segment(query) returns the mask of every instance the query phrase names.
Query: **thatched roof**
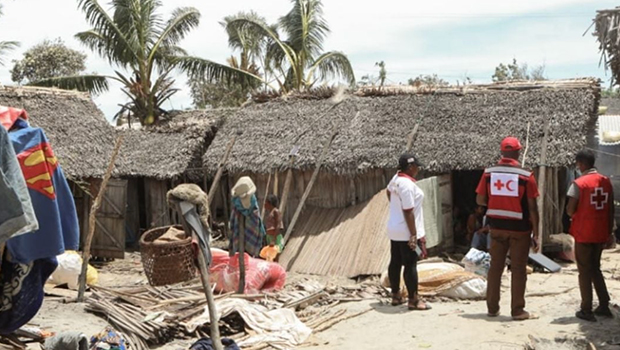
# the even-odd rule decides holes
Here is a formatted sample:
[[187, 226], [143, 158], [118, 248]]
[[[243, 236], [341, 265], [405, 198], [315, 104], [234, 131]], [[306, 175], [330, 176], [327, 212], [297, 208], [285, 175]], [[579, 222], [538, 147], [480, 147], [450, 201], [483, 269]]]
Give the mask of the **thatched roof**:
[[226, 169], [234, 173], [243, 172], [268, 173], [278, 168], [285, 168], [295, 139], [305, 132], [298, 143], [300, 150], [294, 167], [300, 169], [313, 168], [329, 135], [336, 127], [340, 132], [333, 143], [324, 165], [327, 171], [338, 173], [353, 173], [370, 168], [394, 168], [399, 154], [406, 148], [407, 138], [417, 122], [420, 126], [414, 148], [430, 172], [439, 173], [455, 170], [479, 169], [494, 163], [498, 157], [501, 138], [510, 135], [517, 136], [525, 143], [528, 121], [531, 125], [529, 139], [528, 166], [538, 165], [543, 135], [544, 120], [550, 119], [547, 159], [547, 166], [564, 166], [572, 163], [574, 153], [586, 144], [586, 130], [593, 130], [596, 120], [600, 91], [598, 79], [579, 80], [504, 84], [435, 90], [434, 93], [386, 89], [385, 96], [366, 97], [348, 95], [345, 101], [323, 117], [318, 119], [333, 103], [329, 100], [313, 100], [297, 98], [284, 98], [261, 104], [252, 104], [241, 109], [222, 126], [204, 158], [205, 165], [211, 172], [215, 170], [230, 138], [239, 130], [244, 132], [235, 145]]
[[162, 179], [172, 179], [191, 172], [193, 168], [202, 168], [202, 156], [205, 152], [221, 119], [220, 115], [230, 112], [208, 111], [176, 112], [158, 128], [146, 130], [117, 130], [109, 123], [88, 94], [71, 91], [43, 88], [21, 87], [0, 87], [0, 105], [22, 108], [28, 112], [31, 124], [43, 128], [50, 141], [66, 175], [71, 179], [102, 178], [109, 162], [116, 138], [122, 132], [125, 136], [114, 174], [117, 177], [144, 177]]
[[122, 131], [125, 135], [124, 145], [121, 151], [123, 158], [119, 171], [125, 176], [136, 176], [160, 179], [171, 179], [183, 175], [201, 178], [203, 173], [201, 159], [211, 142], [222, 119], [222, 114], [231, 113], [226, 110], [173, 112], [168, 120], [164, 120], [160, 126], [150, 130], [130, 130]]
[[114, 130], [94, 103], [88, 94], [70, 91], [43, 88], [21, 87], [0, 87], [0, 105], [26, 109], [29, 115], [31, 124], [43, 128], [61, 164], [66, 175], [71, 178], [102, 177], [109, 161], [114, 139]]

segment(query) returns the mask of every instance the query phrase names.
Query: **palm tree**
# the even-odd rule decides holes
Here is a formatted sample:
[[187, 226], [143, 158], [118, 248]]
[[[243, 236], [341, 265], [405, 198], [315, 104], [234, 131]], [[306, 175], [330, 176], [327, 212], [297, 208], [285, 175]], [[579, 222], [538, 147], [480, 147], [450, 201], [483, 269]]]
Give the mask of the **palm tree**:
[[123, 84], [122, 90], [128, 97], [130, 102], [121, 106], [121, 110], [116, 117], [129, 112], [130, 117], [137, 117], [142, 125], [150, 125], [157, 122], [160, 116], [165, 113], [162, 104], [177, 92], [170, 74], [177, 68], [189, 73], [204, 76], [210, 81], [219, 81], [227, 83], [247, 84], [261, 79], [244, 71], [208, 60], [189, 56], [178, 44], [188, 33], [199, 25], [200, 15], [199, 11], [192, 7], [176, 8], [168, 20], [164, 20], [158, 12], [162, 5], [161, 0], [112, 0], [109, 14], [97, 0], [79, 0], [78, 3], [92, 29], [76, 34], [77, 39], [114, 65], [130, 73], [126, 74], [116, 71], [114, 77], [92, 76], [54, 78], [34, 83], [36, 85], [56, 86], [63, 88], [74, 88], [96, 92], [107, 90], [107, 79], [113, 79]]
[[[323, 53], [323, 43], [330, 30], [323, 16], [322, 4], [320, 0], [292, 0], [294, 6], [289, 13], [280, 19], [277, 27], [270, 26], [263, 20], [254, 16], [241, 14], [225, 22], [231, 47], [235, 47], [238, 35], [259, 35], [267, 40], [265, 52], [265, 69], [274, 75], [283, 92], [291, 90], [302, 90], [311, 88], [318, 82], [341, 76], [350, 86], [355, 84], [354, 72], [346, 55], [340, 52], [334, 51]], [[283, 40], [278, 33], [278, 28], [288, 36]]]
[[[13, 41], [0, 41], [0, 65], [4, 66], [4, 61], [2, 57], [8, 53], [9, 52], [15, 49], [20, 46], [19, 42]], [[0, 16], [3, 14], [2, 9], [2, 4], [0, 4]]]

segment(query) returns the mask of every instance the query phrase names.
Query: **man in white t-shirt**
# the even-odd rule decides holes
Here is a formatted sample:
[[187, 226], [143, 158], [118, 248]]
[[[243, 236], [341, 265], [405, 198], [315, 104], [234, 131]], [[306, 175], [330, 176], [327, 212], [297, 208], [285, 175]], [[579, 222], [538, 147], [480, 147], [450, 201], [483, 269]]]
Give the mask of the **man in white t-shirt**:
[[388, 236], [391, 241], [391, 259], [388, 271], [392, 292], [392, 305], [397, 306], [403, 303], [400, 291], [400, 281], [401, 267], [404, 266], [404, 278], [409, 298], [407, 307], [411, 310], [427, 310], [431, 307], [418, 298], [418, 286], [417, 263], [418, 259], [427, 257], [423, 213], [423, 205], [424, 193], [416, 184], [415, 177], [418, 173], [422, 164], [414, 154], [403, 154], [399, 160], [399, 171], [389, 183], [387, 189], [387, 195], [390, 202], [390, 208], [387, 229]]

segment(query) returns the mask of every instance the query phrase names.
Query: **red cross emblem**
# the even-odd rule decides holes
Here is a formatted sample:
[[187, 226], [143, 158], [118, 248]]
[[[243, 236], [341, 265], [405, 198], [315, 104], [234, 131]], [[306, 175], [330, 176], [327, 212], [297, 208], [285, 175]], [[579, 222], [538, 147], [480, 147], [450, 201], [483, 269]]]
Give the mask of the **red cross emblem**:
[[603, 191], [605, 190], [601, 187], [596, 187], [594, 191], [590, 196], [590, 200], [592, 205], [594, 206], [596, 210], [600, 210], [604, 209], [605, 205], [606, 204], [607, 204], [609, 198], [609, 194]]
[[496, 190], [501, 191], [505, 186], [505, 185], [499, 178], [495, 183], [494, 186], [498, 189]]

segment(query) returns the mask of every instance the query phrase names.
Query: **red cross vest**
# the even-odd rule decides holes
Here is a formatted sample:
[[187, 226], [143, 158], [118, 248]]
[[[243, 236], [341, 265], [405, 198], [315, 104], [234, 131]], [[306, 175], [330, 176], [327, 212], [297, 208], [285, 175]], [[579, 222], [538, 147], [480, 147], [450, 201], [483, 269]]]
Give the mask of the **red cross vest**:
[[612, 204], [612, 186], [609, 178], [595, 172], [583, 175], [573, 182], [579, 189], [579, 198], [577, 210], [572, 219], [570, 231], [576, 242], [581, 243], [606, 243], [609, 237], [609, 209]]
[[489, 224], [491, 228], [514, 231], [531, 231], [532, 227], [529, 215], [529, 209], [526, 192], [527, 184], [532, 173], [529, 171], [519, 167], [498, 165], [485, 170], [484, 176], [487, 183], [488, 205], [486, 214], [489, 219]]

